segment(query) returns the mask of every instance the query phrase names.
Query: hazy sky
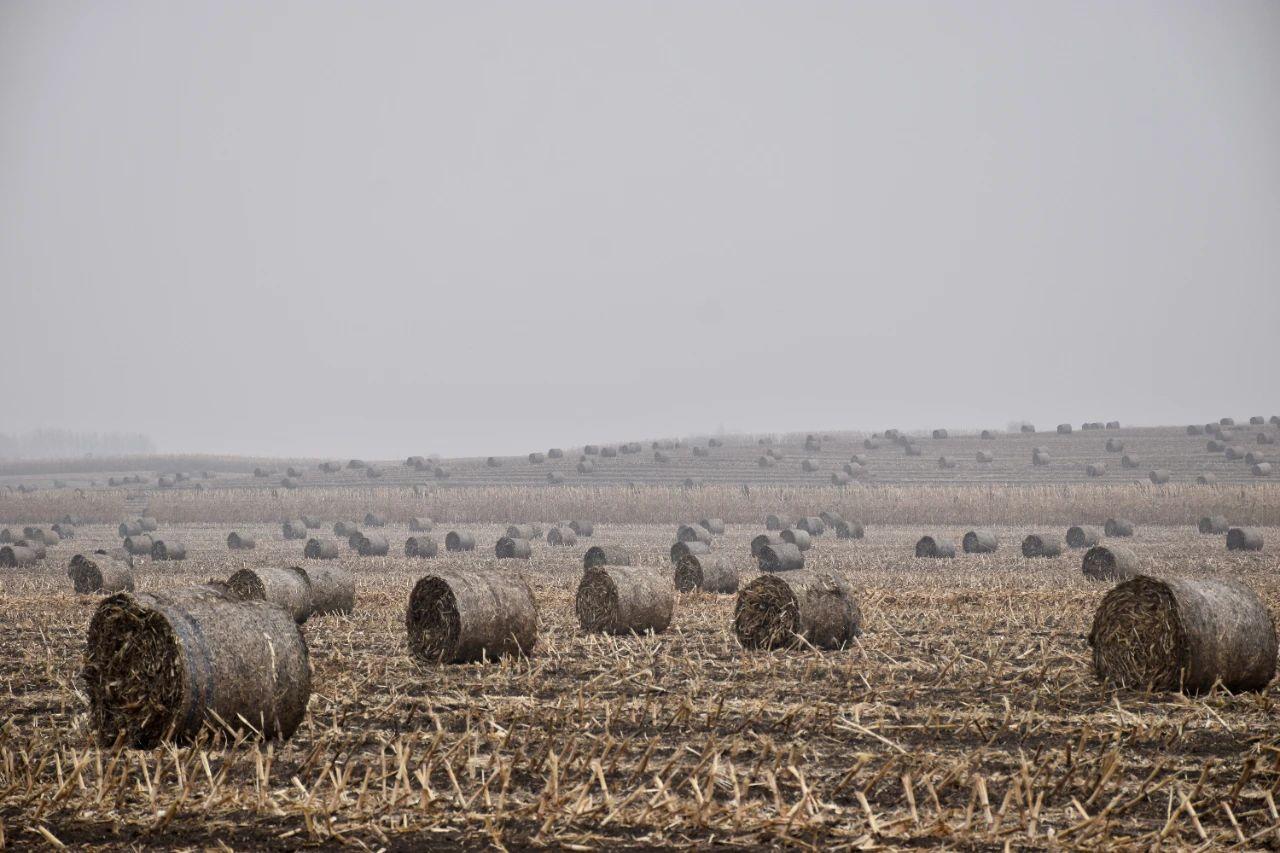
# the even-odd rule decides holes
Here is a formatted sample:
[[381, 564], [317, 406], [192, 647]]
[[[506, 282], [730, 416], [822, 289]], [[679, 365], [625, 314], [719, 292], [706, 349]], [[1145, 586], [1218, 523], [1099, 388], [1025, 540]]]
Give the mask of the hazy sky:
[[1175, 423], [1280, 411], [1280, 2], [598, 2], [68, 2], [0, 1], [0, 310], [5, 387], [0, 433], [43, 426], [148, 432], [163, 450], [323, 455], [488, 454], [695, 432], [1001, 426], [1012, 419]]

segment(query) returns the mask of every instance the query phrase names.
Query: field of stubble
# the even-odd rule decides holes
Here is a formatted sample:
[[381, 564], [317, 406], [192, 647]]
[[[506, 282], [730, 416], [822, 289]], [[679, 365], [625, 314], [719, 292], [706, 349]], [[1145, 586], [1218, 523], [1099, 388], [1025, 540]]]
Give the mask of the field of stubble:
[[[674, 526], [599, 525], [594, 538], [564, 550], [539, 543], [531, 562], [503, 564], [528, 576], [540, 606], [541, 633], [532, 657], [495, 664], [417, 668], [407, 656], [402, 614], [414, 580], [437, 566], [491, 564], [496, 525], [469, 525], [479, 544], [476, 554], [428, 560], [342, 558], [359, 577], [356, 614], [314, 618], [304, 626], [315, 675], [308, 717], [285, 744], [235, 743], [141, 751], [98, 748], [86, 724], [86, 699], [75, 681], [94, 599], [75, 597], [65, 576], [66, 560], [79, 549], [118, 542], [113, 529], [94, 525], [55, 549], [40, 567], [0, 578], [0, 836], [6, 846], [289, 848], [338, 845], [390, 849], [468, 846], [814, 846], [831, 847], [1280, 846], [1280, 744], [1275, 683], [1261, 695], [1187, 697], [1110, 691], [1094, 681], [1085, 636], [1104, 587], [1081, 578], [1078, 551], [1050, 560], [1025, 560], [1016, 546], [1028, 529], [1003, 528], [997, 555], [925, 562], [910, 556], [917, 529], [872, 526], [861, 543], [821, 538], [807, 564], [845, 573], [859, 592], [866, 632], [856, 647], [840, 652], [746, 652], [732, 635], [733, 596], [682, 595], [669, 632], [641, 639], [582, 636], [572, 610], [582, 553], [591, 542], [627, 542], [665, 566]], [[1133, 542], [1152, 574], [1226, 575], [1244, 580], [1280, 613], [1280, 574], [1274, 554], [1228, 555], [1220, 537], [1201, 537], [1186, 528], [1140, 528]], [[244, 558], [225, 551], [226, 527], [190, 525], [161, 531], [186, 542], [193, 555], [184, 564], [140, 564], [135, 573], [141, 590], [223, 579], [239, 566], [298, 563], [302, 542], [282, 542], [277, 525], [250, 527], [260, 546]], [[732, 525], [717, 546], [745, 556], [754, 527]], [[387, 528], [396, 550], [408, 532]]]

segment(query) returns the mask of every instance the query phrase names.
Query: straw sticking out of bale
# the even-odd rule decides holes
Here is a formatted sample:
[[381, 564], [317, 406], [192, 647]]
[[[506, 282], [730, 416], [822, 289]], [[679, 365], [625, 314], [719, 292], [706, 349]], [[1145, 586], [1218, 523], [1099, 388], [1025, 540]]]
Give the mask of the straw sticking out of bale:
[[311, 538], [307, 542], [304, 548], [304, 558], [314, 560], [331, 560], [338, 558], [338, 547], [336, 543], [315, 538]]
[[1118, 537], [1129, 537], [1133, 536], [1134, 530], [1134, 526], [1132, 522], [1123, 519], [1109, 518], [1104, 522], [1104, 533], [1107, 538]]
[[[430, 558], [438, 555], [438, 545], [433, 538], [425, 536], [408, 537], [405, 543], [404, 550], [406, 556], [413, 558]], [[454, 550], [471, 550], [459, 548]], [[448, 542], [446, 538], [446, 546], [448, 549]]]
[[1229, 551], [1262, 551], [1264, 543], [1264, 539], [1261, 530], [1253, 528], [1232, 527], [1227, 533], [1226, 545]]
[[673, 581], [668, 573], [655, 568], [639, 566], [628, 567], [600, 566], [585, 571], [577, 591], [575, 609], [582, 628], [585, 632], [619, 634], [652, 632], [661, 634], [670, 624], [675, 602]]
[[265, 601], [285, 609], [298, 625], [304, 623], [312, 613], [312, 594], [308, 575], [299, 568], [262, 567], [254, 569], [241, 569], [230, 576], [226, 583], [232, 594], [242, 601]]
[[1118, 581], [1128, 580], [1138, 574], [1139, 565], [1135, 553], [1126, 547], [1114, 546], [1094, 546], [1087, 551], [1082, 559], [1082, 574], [1093, 580]]
[[1275, 675], [1277, 648], [1275, 624], [1262, 601], [1251, 589], [1231, 580], [1157, 579], [1140, 575], [1108, 591], [1096, 612], [1089, 636], [1095, 671], [1100, 679], [1120, 687], [1196, 693], [1210, 690], [1219, 682], [1230, 691], [1263, 690]]
[[962, 540], [962, 548], [965, 553], [976, 553], [983, 554], [997, 552], [999, 545], [998, 537], [994, 531], [987, 529], [975, 529], [965, 533]]
[[739, 594], [735, 607], [734, 632], [741, 645], [750, 649], [768, 649], [806, 646], [827, 649], [843, 648], [861, 634], [861, 612], [847, 581], [830, 573], [796, 572], [788, 575], [764, 575], [746, 585]]
[[78, 554], [71, 557], [68, 573], [77, 594], [103, 593], [110, 594], [126, 591], [132, 592], [135, 587], [130, 565], [113, 558], [104, 552], [99, 551], [88, 554]]
[[527, 560], [531, 558], [532, 550], [530, 542], [526, 539], [504, 536], [499, 539], [495, 546], [495, 556], [499, 559], [520, 559]]
[[799, 570], [804, 568], [804, 553], [794, 544], [785, 541], [780, 543], [769, 542], [760, 547], [757, 557], [759, 567], [762, 572], [773, 573]]
[[227, 538], [227, 545], [230, 550], [251, 550], [256, 548], [256, 541], [250, 536], [236, 532], [231, 532]]
[[128, 746], [150, 749], [167, 736], [179, 741], [191, 740], [207, 722], [217, 727], [231, 726], [275, 738], [288, 738], [304, 717], [310, 693], [311, 674], [307, 647], [299, 630], [284, 610], [263, 602], [241, 602], [203, 586], [151, 594], [117, 594], [106, 599], [97, 607], [88, 631], [83, 677], [90, 703], [90, 718], [101, 744], [113, 744], [122, 733]]
[[915, 557], [920, 558], [954, 558], [956, 554], [955, 543], [938, 534], [926, 534], [919, 539], [915, 546]]
[[150, 551], [151, 558], [155, 561], [182, 561], [186, 559], [187, 549], [183, 543], [172, 540], [154, 539]]
[[471, 533], [459, 531], [450, 531], [446, 536], [445, 543], [447, 551], [456, 552], [471, 551], [475, 549], [475, 536]]
[[735, 593], [739, 588], [739, 571], [727, 554], [690, 554], [680, 558], [675, 567], [674, 580], [676, 589], [682, 592], [688, 592], [696, 589], [713, 593]]
[[1024, 538], [1022, 545], [1023, 556], [1029, 558], [1038, 558], [1057, 557], [1062, 553], [1062, 542], [1050, 536], [1039, 534], [1031, 534]]
[[353, 575], [341, 567], [325, 565], [313, 565], [306, 569], [298, 567], [292, 569], [305, 577], [310, 590], [312, 615], [329, 614], [349, 614], [354, 610], [355, 592], [355, 580]]
[[1090, 548], [1095, 547], [1102, 539], [1105, 533], [1094, 526], [1078, 525], [1069, 528], [1066, 534], [1066, 542], [1069, 548], [1075, 549]]

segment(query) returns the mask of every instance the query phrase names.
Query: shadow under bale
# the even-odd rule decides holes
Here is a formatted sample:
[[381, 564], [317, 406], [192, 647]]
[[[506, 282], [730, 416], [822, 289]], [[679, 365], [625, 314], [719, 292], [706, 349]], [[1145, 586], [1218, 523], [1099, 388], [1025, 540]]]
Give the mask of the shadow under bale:
[[1088, 639], [1093, 651], [1094, 670], [1099, 679], [1123, 688], [1200, 693], [1212, 689], [1217, 682], [1230, 691], [1263, 690], [1276, 675], [1277, 637], [1273, 619], [1256, 593], [1238, 582], [1222, 579], [1160, 579], [1139, 575], [1111, 589], [1097, 609]]
[[100, 744], [111, 745], [122, 735], [127, 746], [148, 750], [166, 739], [182, 742], [193, 740], [206, 724], [220, 730], [226, 727], [271, 738], [288, 739], [304, 717], [310, 694], [311, 671], [307, 646], [298, 628], [283, 609], [264, 602], [242, 602], [204, 586], [147, 594], [118, 593], [100, 602], [89, 625], [82, 677], [90, 702], [90, 718]]
[[68, 575], [77, 594], [132, 592], [135, 586], [130, 565], [112, 557], [104, 551], [96, 551], [89, 554], [75, 554], [69, 562]]
[[1039, 534], [1031, 534], [1024, 538], [1021, 548], [1024, 558], [1048, 558], [1060, 556], [1062, 552], [1062, 542], [1050, 536]]
[[583, 561], [584, 569], [607, 565], [624, 566], [637, 565], [637, 556], [633, 551], [614, 545], [596, 545], [587, 549]]
[[682, 557], [676, 564], [674, 572], [674, 581], [676, 589], [681, 592], [699, 590], [710, 593], [735, 593], [739, 586], [739, 571], [730, 556], [723, 553], [717, 554], [689, 554]]
[[742, 646], [749, 649], [768, 649], [806, 647], [836, 649], [846, 646], [861, 634], [862, 614], [849, 585], [844, 579], [829, 573], [796, 572], [785, 575], [764, 575], [753, 580], [742, 589], [736, 601], [733, 625], [735, 635]]
[[308, 573], [299, 568], [262, 567], [253, 569], [242, 569], [232, 574], [226, 582], [231, 594], [242, 601], [264, 601], [285, 609], [298, 625], [306, 622], [313, 610], [312, 595]]
[[956, 554], [955, 543], [940, 535], [934, 534], [926, 534], [916, 542], [914, 551], [916, 558], [954, 558]]
[[999, 545], [999, 540], [995, 532], [989, 529], [975, 529], [965, 533], [962, 539], [962, 548], [965, 553], [987, 554], [997, 552]]
[[1082, 558], [1082, 574], [1091, 580], [1108, 581], [1121, 581], [1130, 579], [1139, 573], [1139, 564], [1135, 553], [1127, 547], [1098, 545], [1089, 549]]
[[656, 568], [644, 566], [619, 567], [605, 565], [584, 571], [578, 587], [575, 602], [575, 611], [583, 630], [590, 633], [628, 634], [661, 633], [669, 626], [674, 609], [675, 591], [672, 577], [666, 572]]

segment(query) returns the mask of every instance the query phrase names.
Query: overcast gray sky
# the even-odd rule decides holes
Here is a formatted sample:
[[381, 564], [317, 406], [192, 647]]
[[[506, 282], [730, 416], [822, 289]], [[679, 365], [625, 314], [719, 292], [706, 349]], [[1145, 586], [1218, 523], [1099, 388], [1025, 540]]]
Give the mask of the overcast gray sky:
[[713, 431], [1002, 426], [1011, 419], [1172, 423], [1280, 412], [1280, 2], [471, 2], [6, 2], [0, 3], [0, 309], [5, 386], [0, 433], [43, 426], [148, 432], [167, 451], [369, 455], [514, 453], [558, 445]]

